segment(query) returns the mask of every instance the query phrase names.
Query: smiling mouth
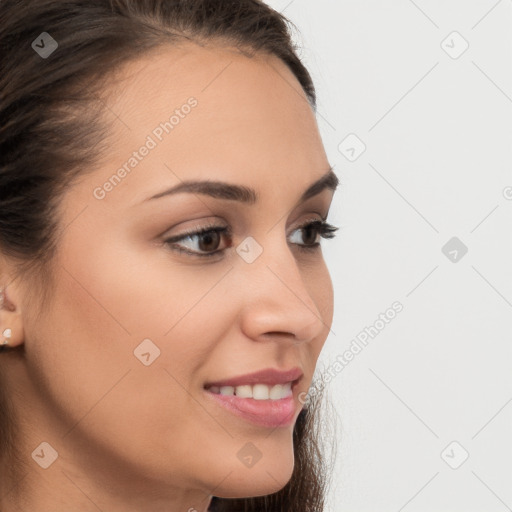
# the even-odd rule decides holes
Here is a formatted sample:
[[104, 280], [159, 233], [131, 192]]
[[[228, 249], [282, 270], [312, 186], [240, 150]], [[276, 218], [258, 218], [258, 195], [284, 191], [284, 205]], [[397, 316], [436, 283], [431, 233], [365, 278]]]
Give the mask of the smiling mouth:
[[299, 379], [282, 384], [270, 385], [261, 383], [251, 384], [245, 384], [234, 386], [224, 386], [206, 385], [205, 389], [214, 394], [225, 396], [235, 396], [241, 398], [250, 398], [256, 400], [279, 400], [293, 396], [292, 388], [298, 383]]
[[295, 414], [299, 406], [293, 396], [294, 390], [300, 379], [294, 381], [276, 385], [257, 384], [234, 386], [223, 386], [205, 385], [204, 389], [208, 398], [225, 410], [249, 423], [266, 428], [286, 428], [293, 425]]

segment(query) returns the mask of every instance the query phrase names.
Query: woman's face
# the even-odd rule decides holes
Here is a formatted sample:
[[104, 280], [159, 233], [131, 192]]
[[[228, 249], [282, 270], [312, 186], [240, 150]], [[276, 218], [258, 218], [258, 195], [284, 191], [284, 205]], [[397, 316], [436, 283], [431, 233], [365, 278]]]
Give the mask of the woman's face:
[[[172, 496], [181, 498], [179, 510], [201, 509], [210, 495], [229, 497], [270, 494], [282, 488], [291, 476], [294, 462], [292, 438], [293, 426], [302, 406], [298, 396], [310, 386], [317, 359], [330, 330], [333, 310], [333, 288], [320, 248], [303, 249], [321, 238], [298, 228], [326, 216], [334, 193], [331, 185], [301, 202], [303, 193], [330, 170], [313, 113], [297, 80], [280, 59], [258, 55], [249, 58], [232, 49], [189, 46], [178, 49], [164, 49], [126, 67], [126, 78], [107, 102], [106, 113], [113, 122], [112, 143], [103, 163], [67, 192], [58, 215], [63, 230], [56, 262], [57, 287], [44, 316], [24, 319], [27, 385], [26, 414], [31, 426], [25, 435], [28, 454], [44, 440], [60, 454], [46, 471], [33, 464], [32, 479], [60, 480], [72, 495], [104, 505], [125, 500], [137, 510], [139, 495], [164, 502]], [[257, 423], [266, 416], [259, 412], [253, 417], [235, 414], [204, 389], [205, 384], [269, 368], [285, 370], [298, 367], [304, 375], [293, 389], [293, 409], [288, 421], [276, 427]], [[164, 196], [164, 191], [190, 181], [222, 182], [243, 188], [243, 196], [182, 191]], [[229, 229], [229, 233], [214, 233], [168, 241], [209, 226]], [[249, 201], [248, 189], [254, 190], [256, 201]]]

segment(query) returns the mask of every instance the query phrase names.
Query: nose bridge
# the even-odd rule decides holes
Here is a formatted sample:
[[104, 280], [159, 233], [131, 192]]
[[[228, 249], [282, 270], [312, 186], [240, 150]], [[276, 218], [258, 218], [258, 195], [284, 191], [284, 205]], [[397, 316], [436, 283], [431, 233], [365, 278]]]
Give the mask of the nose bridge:
[[[303, 276], [295, 258], [287, 244], [276, 237], [267, 236], [262, 252], [249, 264], [242, 255], [242, 261], [238, 261], [239, 271], [243, 274], [244, 290], [244, 304], [242, 318], [242, 326], [248, 336], [256, 338], [266, 334], [285, 333], [295, 338], [295, 342], [309, 341], [317, 337], [325, 326], [319, 310], [304, 282]], [[252, 252], [252, 257], [261, 250], [253, 242], [246, 254]]]

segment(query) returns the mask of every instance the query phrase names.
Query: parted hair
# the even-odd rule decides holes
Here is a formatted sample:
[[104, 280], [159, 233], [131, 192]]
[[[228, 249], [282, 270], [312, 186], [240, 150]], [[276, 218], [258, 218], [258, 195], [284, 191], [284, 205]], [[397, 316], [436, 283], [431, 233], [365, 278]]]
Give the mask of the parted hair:
[[[226, 44], [248, 54], [261, 52], [276, 56], [288, 66], [300, 84], [312, 109], [316, 112], [316, 93], [310, 74], [299, 58], [297, 45], [293, 43], [292, 23], [283, 15], [259, 0], [3, 0], [0, 5], [0, 252], [15, 263], [16, 274], [32, 284], [34, 307], [40, 311], [51, 292], [53, 280], [52, 265], [60, 234], [58, 203], [74, 181], [96, 168], [107, 151], [110, 127], [101, 115], [105, 106], [102, 100], [113, 72], [125, 64], [163, 46], [191, 42], [202, 45], [209, 42]], [[209, 510], [216, 512], [318, 512], [323, 510], [330, 468], [321, 441], [329, 436], [326, 418], [320, 419], [322, 392], [308, 399], [299, 415], [293, 430], [294, 468], [290, 481], [280, 490], [272, 495], [233, 499], [214, 497]], [[17, 451], [16, 419], [0, 366], [0, 458], [8, 461], [12, 476], [23, 459]], [[31, 46], [46, 31], [58, 44], [58, 48], [44, 59]], [[21, 345], [0, 355], [0, 360], [10, 353], [16, 358], [25, 349]]]

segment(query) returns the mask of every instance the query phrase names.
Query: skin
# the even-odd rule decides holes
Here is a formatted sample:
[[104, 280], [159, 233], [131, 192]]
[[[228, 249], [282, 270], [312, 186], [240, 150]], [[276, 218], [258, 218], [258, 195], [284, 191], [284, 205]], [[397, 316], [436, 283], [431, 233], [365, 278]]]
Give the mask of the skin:
[[[9, 281], [9, 261], [3, 258], [1, 276], [11, 308], [0, 310], [0, 328], [12, 327], [11, 346], [25, 344], [23, 357], [0, 356], [0, 368], [19, 418], [16, 428], [24, 445], [18, 447], [25, 463], [21, 498], [3, 497], [0, 509], [46, 512], [59, 510], [127, 512], [138, 511], [207, 511], [212, 496], [243, 497], [270, 494], [282, 488], [291, 477], [294, 462], [292, 438], [293, 426], [270, 428], [257, 426], [208, 401], [202, 384], [270, 367], [287, 369], [298, 365], [305, 374], [295, 392], [295, 421], [302, 407], [298, 394], [307, 390], [333, 319], [333, 288], [321, 251], [301, 252], [298, 245], [311, 243], [297, 228], [306, 221], [327, 216], [334, 191], [327, 190], [301, 204], [296, 204], [303, 191], [330, 169], [313, 113], [297, 80], [280, 59], [263, 55], [245, 56], [231, 47], [190, 45], [179, 48], [163, 48], [127, 65], [107, 102], [113, 140], [102, 164], [67, 192], [57, 216], [64, 229], [56, 258], [56, 287], [43, 316], [32, 315], [30, 282]], [[199, 103], [102, 201], [93, 197], [93, 190], [104, 183], [143, 144], [149, 133], [192, 95]], [[188, 179], [208, 178], [253, 187], [261, 197], [255, 205], [185, 193], [144, 202], [146, 198]], [[225, 253], [204, 259], [173, 252], [162, 240], [211, 222], [232, 227], [233, 239], [223, 237], [217, 247]], [[31, 454], [44, 440], [58, 452], [58, 459], [45, 470], [35, 463]], [[263, 253], [250, 265], [234, 250], [249, 235], [263, 247]], [[134, 356], [134, 349], [147, 337], [160, 349], [160, 356], [147, 366]], [[263, 455], [251, 469], [240, 462], [236, 453], [250, 441]], [[3, 462], [1, 497], [14, 485]], [[186, 249], [207, 251], [197, 238], [180, 242]]]

